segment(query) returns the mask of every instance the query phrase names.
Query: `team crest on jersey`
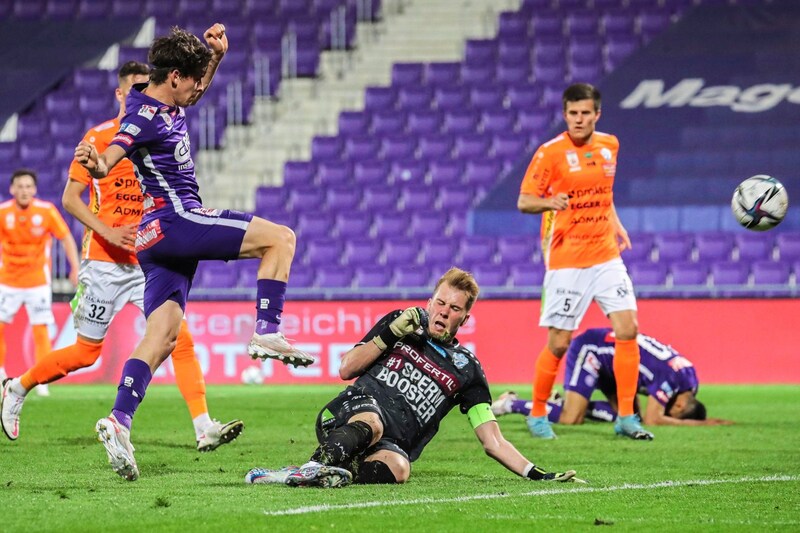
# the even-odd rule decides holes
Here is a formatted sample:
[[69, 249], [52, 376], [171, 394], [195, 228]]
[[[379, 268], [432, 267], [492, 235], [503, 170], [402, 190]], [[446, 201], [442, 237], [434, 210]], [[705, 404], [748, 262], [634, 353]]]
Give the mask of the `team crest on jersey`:
[[604, 160], [609, 161], [613, 160], [612, 159], [612, 154], [611, 150], [605, 147], [601, 148], [600, 153]]
[[469, 363], [469, 359], [463, 354], [456, 351], [453, 355], [453, 362], [456, 368], [461, 369], [465, 367]]
[[570, 150], [565, 152], [567, 164], [570, 166], [569, 171], [572, 172], [580, 170], [580, 163], [578, 155], [575, 151]]
[[131, 123], [122, 123], [119, 131], [128, 133], [133, 136], [137, 135], [142, 131], [139, 127]]
[[159, 115], [163, 120], [168, 130], [171, 130], [173, 126], [173, 121], [171, 116], [168, 111], [163, 111], [159, 113]]
[[137, 114], [144, 117], [148, 120], [152, 120], [157, 112], [157, 108], [154, 106], [146, 105], [142, 105]]
[[33, 225], [37, 226], [41, 226], [43, 222], [43, 218], [42, 215], [38, 214], [34, 214], [31, 219]]

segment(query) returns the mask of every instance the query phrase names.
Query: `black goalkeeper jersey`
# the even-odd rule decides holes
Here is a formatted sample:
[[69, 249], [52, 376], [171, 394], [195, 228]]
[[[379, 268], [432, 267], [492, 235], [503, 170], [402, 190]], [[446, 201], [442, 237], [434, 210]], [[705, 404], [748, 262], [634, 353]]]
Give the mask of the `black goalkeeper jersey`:
[[[354, 382], [353, 386], [366, 392], [375, 398], [383, 411], [385, 418], [384, 437], [391, 439], [407, 452], [411, 461], [415, 461], [438, 430], [440, 422], [454, 406], [459, 405], [461, 412], [466, 414], [474, 405], [492, 402], [485, 375], [476, 357], [454, 339], [452, 344], [441, 344], [420, 331], [406, 336], [389, 348]], [[360, 344], [369, 342], [403, 311], [397, 310], [385, 316], [365, 335]]]

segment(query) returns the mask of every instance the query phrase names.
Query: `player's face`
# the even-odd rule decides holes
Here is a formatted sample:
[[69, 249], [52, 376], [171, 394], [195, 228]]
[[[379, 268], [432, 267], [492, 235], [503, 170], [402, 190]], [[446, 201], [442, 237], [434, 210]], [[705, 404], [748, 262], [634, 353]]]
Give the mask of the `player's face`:
[[28, 206], [36, 195], [37, 189], [33, 177], [27, 175], [23, 175], [15, 178], [10, 188], [10, 193], [15, 200], [18, 206], [24, 208]]
[[175, 79], [175, 89], [173, 93], [175, 104], [182, 107], [188, 106], [194, 99], [195, 95], [203, 89], [202, 80], [191, 77], [178, 74]]
[[572, 102], [567, 102], [563, 115], [567, 126], [568, 134], [575, 143], [582, 144], [588, 141], [594, 132], [596, 124], [600, 116], [600, 111], [595, 109], [594, 100], [589, 99]]
[[433, 296], [428, 302], [427, 311], [429, 315], [429, 321], [428, 332], [430, 336], [441, 341], [450, 341], [456, 334], [460, 326], [464, 324], [470, 316], [466, 307], [468, 298], [466, 293], [453, 287], [447, 283], [443, 283], [436, 291]]

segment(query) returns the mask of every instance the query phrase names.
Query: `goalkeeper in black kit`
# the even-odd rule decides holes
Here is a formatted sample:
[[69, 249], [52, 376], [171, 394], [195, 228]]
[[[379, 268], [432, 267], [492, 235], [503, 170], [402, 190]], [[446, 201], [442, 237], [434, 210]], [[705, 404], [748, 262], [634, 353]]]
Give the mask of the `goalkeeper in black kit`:
[[274, 470], [254, 468], [244, 477], [247, 483], [298, 486], [338, 487], [353, 483], [403, 483], [409, 479], [411, 465], [438, 431], [440, 421], [456, 406], [465, 414], [488, 455], [519, 476], [533, 480], [562, 481], [579, 481], [572, 470], [561, 473], [549, 472], [533, 464], [503, 437], [490, 407], [492, 402], [485, 375], [476, 357], [459, 343], [455, 336], [458, 330], [469, 318], [469, 312], [479, 293], [479, 287], [470, 273], [453, 267], [438, 280], [426, 309], [415, 307], [394, 311], [382, 318], [356, 346], [344, 354], [339, 371], [343, 380], [358, 378], [322, 409], [315, 422], [319, 445], [308, 462], [299, 467], [292, 466]]

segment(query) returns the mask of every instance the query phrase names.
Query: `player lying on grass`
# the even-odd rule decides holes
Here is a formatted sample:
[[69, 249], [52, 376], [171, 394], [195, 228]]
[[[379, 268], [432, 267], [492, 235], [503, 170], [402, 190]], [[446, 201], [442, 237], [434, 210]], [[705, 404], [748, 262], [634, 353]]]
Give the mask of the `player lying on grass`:
[[[550, 422], [569, 425], [582, 424], [585, 418], [603, 421], [614, 421], [617, 416], [617, 405], [613, 369], [614, 345], [612, 328], [598, 328], [588, 330], [573, 340], [568, 351], [564, 382], [565, 398], [558, 397], [548, 402], [548, 418]], [[638, 393], [649, 396], [642, 420], [647, 425], [716, 425], [733, 423], [725, 420], [706, 418], [706, 407], [696, 398], [699, 383], [694, 367], [691, 362], [671, 347], [651, 337], [639, 333], [637, 340], [640, 356], [640, 369], [638, 383]], [[492, 405], [492, 411], [497, 416], [513, 413], [529, 416], [532, 402], [520, 399], [512, 392], [505, 392]], [[594, 389], [599, 389], [609, 401], [590, 401]]]
[[340, 487], [351, 483], [403, 483], [409, 478], [411, 465], [438, 431], [440, 421], [456, 405], [465, 414], [488, 455], [519, 476], [534, 480], [575, 481], [575, 472], [553, 473], [534, 465], [503, 437], [491, 409], [491, 398], [485, 375], [476, 357], [459, 343], [455, 336], [458, 330], [469, 318], [469, 312], [479, 293], [479, 287], [470, 273], [452, 267], [437, 283], [426, 309], [415, 307], [391, 312], [380, 320], [355, 347], [344, 354], [340, 369], [342, 380], [357, 379], [321, 411], [316, 420], [316, 431], [319, 445], [307, 463], [300, 467], [286, 467], [279, 470], [253, 469], [245, 477], [247, 483], [270, 483], [300, 486]]

